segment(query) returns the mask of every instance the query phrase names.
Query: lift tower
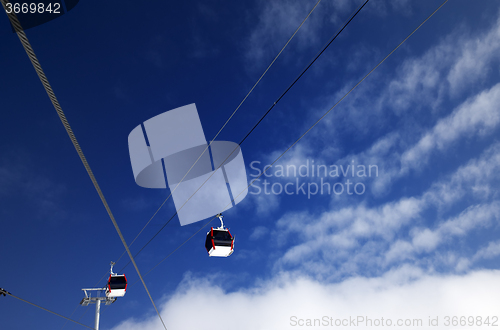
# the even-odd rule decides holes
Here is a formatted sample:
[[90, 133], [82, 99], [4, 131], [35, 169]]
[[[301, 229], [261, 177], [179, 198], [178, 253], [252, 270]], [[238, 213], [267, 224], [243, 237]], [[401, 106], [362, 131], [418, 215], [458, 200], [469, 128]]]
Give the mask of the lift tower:
[[[98, 330], [99, 328], [100, 310], [100, 305], [102, 300], [107, 306], [116, 301], [117, 297], [122, 297], [126, 294], [127, 282], [126, 278], [124, 274], [117, 274], [113, 272], [113, 267], [116, 263], [112, 262], [110, 264], [110, 276], [108, 280], [107, 286], [104, 288], [93, 288], [83, 289], [85, 296], [80, 303], [83, 306], [87, 306], [94, 303], [96, 304], [95, 321], [95, 329]], [[96, 292], [96, 296], [92, 296], [92, 292]], [[101, 292], [103, 292], [103, 296], [101, 296]]]
[[[106, 295], [101, 296], [101, 292], [103, 292], [107, 289], [103, 288], [86, 288], [88, 289], [83, 289], [85, 296], [80, 303], [83, 306], [87, 306], [94, 303], [96, 304], [95, 319], [95, 327], [94, 325], [95, 330], [99, 330], [100, 310], [100, 305], [102, 300], [106, 304], [104, 305], [109, 305], [116, 301], [117, 297], [106, 297]], [[92, 296], [92, 292], [96, 292], [96, 296]]]

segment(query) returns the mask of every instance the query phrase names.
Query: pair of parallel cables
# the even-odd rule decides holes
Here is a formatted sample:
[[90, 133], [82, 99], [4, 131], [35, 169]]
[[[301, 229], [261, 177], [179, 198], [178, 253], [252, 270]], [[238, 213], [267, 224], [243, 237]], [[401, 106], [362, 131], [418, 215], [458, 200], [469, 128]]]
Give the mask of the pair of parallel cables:
[[[389, 53], [379, 62], [361, 79], [347, 92], [330, 108], [293, 143], [268, 166], [263, 170], [261, 174], [251, 181], [247, 187], [231, 200], [231, 202], [224, 207], [221, 213], [229, 206], [244, 192], [270, 168], [290, 150], [294, 146], [322, 120], [342, 101], [367, 78], [408, 39], [424, 24], [443, 6], [449, 1], [446, 0], [437, 8], [424, 20], [404, 39]], [[240, 145], [264, 118], [277, 103], [313, 63], [316, 60], [338, 35], [338, 32], [327, 45], [313, 60], [299, 76], [280, 97], [273, 105], [261, 118], [258, 122], [243, 139], [239, 144]], [[143, 275], [146, 275], [157, 267], [204, 228], [212, 221], [218, 217], [214, 216], [197, 231], [152, 268]], [[369, 0], [367, 0], [343, 27], [339, 32], [340, 33], [359, 11]], [[136, 255], [150, 242], [150, 240]], [[167, 223], [174, 218], [172, 217]], [[158, 231], [153, 238], [159, 233]], [[131, 285], [137, 284], [136, 282]]]
[[[322, 49], [309, 63], [294, 80], [276, 100], [247, 133], [235, 148], [217, 168], [211, 174], [201, 185], [181, 206], [157, 232], [134, 256], [135, 257], [156, 237], [177, 214], [184, 206], [222, 166], [242, 144], [279, 102], [291, 89], [298, 81], [309, 69], [314, 63], [327, 49], [346, 27], [369, 1], [367, 0], [354, 11], [342, 26]], [[235, 114], [273, 64], [277, 59], [314, 10], [321, 0], [319, 0], [284, 46], [277, 55], [239, 105], [219, 131], [180, 181], [181, 183], [215, 140]], [[157, 210], [132, 242], [131, 244], [137, 239], [142, 232], [171, 196], [172, 194], [179, 185], [178, 184]], [[225, 206], [221, 213], [237, 198], [235, 196], [230, 204]], [[119, 271], [121, 272], [128, 266], [129, 262]], [[238, 196], [250, 187], [250, 183]], [[124, 251], [117, 261], [121, 259], [125, 253]], [[215, 217], [208, 222], [209, 223], [217, 217]], [[206, 226], [205, 224], [200, 230]], [[175, 252], [180, 246], [174, 250]], [[181, 246], [186, 242], [186, 240]]]

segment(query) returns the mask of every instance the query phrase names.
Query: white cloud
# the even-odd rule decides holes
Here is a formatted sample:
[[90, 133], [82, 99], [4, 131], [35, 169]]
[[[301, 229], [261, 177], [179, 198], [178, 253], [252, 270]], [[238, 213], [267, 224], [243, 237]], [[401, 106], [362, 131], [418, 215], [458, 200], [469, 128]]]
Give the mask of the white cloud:
[[[258, 13], [257, 22], [246, 41], [246, 60], [252, 64], [266, 62], [274, 57], [285, 43], [316, 4], [317, 0], [306, 1], [302, 0], [278, 0], [274, 1], [263, 1]], [[336, 1], [321, 1], [315, 10], [294, 38], [294, 47], [299, 48], [295, 55], [299, 57], [301, 52], [309, 48], [322, 46], [328, 39], [321, 39], [326, 26], [330, 28], [332, 34], [337, 31], [350, 16], [365, 1], [338, 0]], [[385, 16], [391, 11], [408, 16], [412, 11], [411, 2], [407, 0], [386, 4], [382, 2], [370, 2], [363, 10], [364, 15]], [[359, 60], [359, 53], [353, 56], [355, 62]], [[342, 33], [349, 34], [350, 30]]]
[[388, 87], [381, 97], [382, 103], [390, 107], [398, 114], [404, 114], [409, 109], [419, 108], [423, 105], [430, 105], [433, 109], [442, 103], [444, 97], [461, 98], [467, 88], [484, 87], [484, 81], [491, 72], [491, 66], [499, 61], [497, 55], [500, 48], [500, 18], [486, 31], [477, 33], [473, 35], [468, 32], [468, 28], [460, 28], [444, 38], [435, 46], [431, 48], [419, 57], [410, 58], [404, 61], [400, 67], [396, 78], [389, 82]]
[[[444, 260], [446, 265], [459, 271], [467, 270], [468, 262], [463, 255], [452, 254], [439, 256], [439, 249], [449, 249], [452, 243], [459, 238], [466, 238], [474, 231], [489, 228], [500, 220], [500, 205], [496, 195], [492, 192], [500, 177], [500, 143], [495, 143], [477, 158], [460, 167], [452, 174], [442, 177], [419, 196], [408, 198], [404, 197], [399, 200], [372, 207], [362, 204], [352, 206], [341, 204], [332, 206], [331, 210], [318, 214], [310, 214], [306, 212], [288, 212], [277, 221], [275, 233], [281, 246], [285, 247], [292, 241], [294, 246], [287, 247], [285, 252], [275, 265], [275, 269], [305, 269], [309, 274], [324, 278], [338, 278], [351, 274], [365, 274], [364, 269], [373, 266], [380, 271], [397, 262], [408, 260], [417, 264], [424, 263], [431, 267]], [[438, 210], [442, 215], [454, 211], [443, 220], [438, 214], [435, 221], [424, 216], [428, 210]], [[403, 238], [407, 232], [408, 238]]]
[[459, 273], [464, 272], [468, 270], [471, 264], [470, 260], [466, 258], [460, 258], [456, 264], [455, 271]]
[[[274, 57], [285, 44], [316, 4], [318, 0], [306, 1], [289, 0], [285, 1], [268, 1], [262, 2], [263, 6], [259, 9], [260, 11], [256, 27], [250, 34], [246, 43], [247, 52], [246, 57], [249, 62], [253, 64], [260, 63], [265, 63]], [[320, 43], [319, 36], [320, 32], [326, 22], [333, 22], [338, 25], [341, 23], [340, 16], [347, 16], [348, 12], [353, 9], [355, 4], [347, 0], [331, 2], [322, 1], [301, 28], [294, 38], [293, 43], [303, 50], [313, 45], [317, 47]]]
[[[437, 249], [439, 245], [451, 241], [456, 237], [466, 236], [470, 231], [482, 228], [488, 228], [500, 221], [500, 203], [494, 202], [490, 204], [478, 205], [469, 207], [454, 218], [449, 219], [438, 225], [436, 229], [422, 228], [415, 227], [412, 231], [412, 239], [410, 243], [402, 240], [393, 243], [386, 256], [386, 261], [390, 262], [401, 261], [411, 257], [415, 257], [420, 253], [428, 253]], [[463, 258], [457, 259], [454, 253], [450, 264], [454, 264], [458, 269], [463, 270], [469, 265], [469, 261]], [[496, 245], [492, 245], [487, 248], [477, 252], [475, 258], [484, 257], [496, 252]]]
[[[375, 141], [373, 145], [365, 151], [355, 154], [349, 154], [340, 159], [334, 159], [336, 164], [348, 163], [355, 159], [356, 164], [377, 165], [381, 174], [372, 182], [371, 191], [377, 196], [382, 196], [389, 192], [393, 183], [397, 180], [409, 174], [411, 170], [422, 169], [426, 168], [432, 157], [438, 153], [445, 154], [450, 147], [456, 147], [458, 143], [466, 139], [470, 141], [473, 138], [488, 136], [497, 129], [500, 123], [500, 108], [496, 105], [500, 104], [500, 83], [466, 100], [447, 116], [438, 120], [434, 126], [426, 130], [414, 144], [407, 140], [409, 135], [398, 130], [390, 132]], [[305, 139], [287, 154], [282, 163], [296, 165], [305, 163], [306, 158], [315, 159], [316, 152], [313, 140]], [[314, 132], [315, 136], [327, 136], [332, 129], [329, 124]], [[317, 165], [329, 157], [320, 151], [322, 159], [316, 159]], [[339, 148], [334, 146], [335, 154], [339, 154]], [[484, 185], [475, 188], [479, 190], [484, 189]], [[275, 151], [272, 156], [278, 155]], [[483, 191], [486, 195], [489, 191]]]
[[304, 221], [304, 218], [295, 214], [287, 214], [277, 222], [277, 227], [281, 233], [300, 232], [310, 239], [315, 239], [320, 235], [328, 235], [332, 233], [337, 233], [346, 238], [358, 238], [378, 236], [388, 239], [392, 238], [394, 233], [403, 225], [415, 218], [421, 212], [421, 202], [413, 198], [404, 198], [396, 202], [390, 203], [373, 208], [368, 208], [364, 205], [360, 205], [353, 207], [347, 207], [323, 213], [318, 217], [309, 216], [309, 219], [319, 219], [311, 223]]
[[[500, 124], [500, 111], [497, 105], [500, 98], [500, 84], [484, 88], [487, 83], [486, 78], [497, 59], [495, 50], [499, 47], [500, 19], [487, 31], [472, 35], [461, 30], [451, 34], [419, 57], [408, 58], [401, 64], [395, 77], [384, 84], [375, 85], [368, 79], [360, 87], [365, 95], [381, 86], [388, 86], [381, 89], [378, 97], [358, 98], [349, 97], [340, 105], [343, 110], [333, 112], [326, 117], [323, 124], [316, 127], [311, 134], [324, 140], [330, 137], [334, 144], [329, 147], [342, 151], [344, 147], [336, 134], [347, 128], [355, 128], [356, 134], [378, 134], [377, 128], [390, 109], [398, 115], [396, 129], [385, 133], [374, 142], [372, 148], [356, 155], [345, 155], [345, 160], [355, 158], [361, 163], [377, 164], [384, 175], [374, 182], [372, 192], [378, 195], [383, 195], [388, 192], [392, 183], [409, 173], [410, 169], [424, 168], [432, 157], [437, 152], [446, 154], [450, 147], [454, 147], [462, 140], [488, 136]], [[429, 113], [436, 117], [445, 112], [444, 99], [465, 88], [477, 94], [460, 93], [460, 97], [451, 97], [462, 103], [444, 118], [435, 118], [433, 127], [425, 128], [418, 118], [418, 113], [421, 108], [435, 110]], [[317, 113], [322, 113], [340, 97], [338, 92], [323, 99], [324, 107], [318, 108]], [[316, 154], [312, 139], [302, 140], [311, 154]], [[348, 82], [345, 86], [350, 86], [353, 82]], [[412, 109], [413, 113], [408, 113], [408, 109]]]
[[443, 91], [443, 82], [442, 71], [449, 67], [450, 63], [450, 59], [453, 60], [453, 47], [449, 42], [444, 42], [432, 48], [419, 58], [409, 58], [402, 63], [395, 78], [390, 81], [387, 88], [381, 96], [381, 100], [382, 104], [392, 108], [396, 114], [401, 115], [411, 108], [420, 107], [423, 105], [437, 105], [441, 98]]
[[382, 270], [385, 263], [383, 257], [388, 245], [394, 238], [397, 232], [418, 219], [422, 210], [422, 201], [413, 198], [405, 199], [372, 208], [361, 205], [353, 207], [344, 207], [337, 210], [328, 211], [316, 216], [305, 213], [287, 213], [277, 223], [275, 232], [283, 246], [289, 237], [298, 239], [298, 243], [288, 248], [284, 254], [275, 264], [275, 270], [286, 269], [300, 269], [309, 274], [322, 279], [338, 279], [344, 276], [353, 274], [364, 273], [363, 267], [373, 267]]
[[401, 158], [401, 170], [404, 172], [411, 168], [416, 168], [420, 167], [426, 163], [432, 151], [437, 150], [443, 150], [450, 146], [450, 144], [464, 137], [469, 137], [476, 134], [485, 135], [498, 125], [500, 121], [500, 112], [498, 105], [500, 102], [500, 84], [497, 84], [491, 88], [470, 99], [465, 102], [449, 116], [441, 120], [427, 133], [423, 136], [415, 146], [404, 152]]
[[280, 204], [280, 199], [279, 195], [271, 194], [273, 193], [265, 194], [264, 187], [256, 181], [256, 184], [260, 190], [260, 192], [252, 187], [250, 187], [250, 192], [251, 198], [255, 206], [255, 210], [258, 216], [265, 216], [271, 214], [272, 212], [277, 210]]
[[430, 251], [436, 248], [439, 243], [441, 239], [439, 233], [431, 231], [427, 228], [416, 231], [413, 236], [412, 243], [414, 247], [418, 250]]
[[473, 228], [480, 227], [487, 227], [491, 225], [492, 220], [500, 219], [500, 203], [494, 202], [490, 204], [470, 206], [457, 217], [451, 220], [449, 220], [440, 225], [438, 229], [442, 234], [444, 236], [462, 236], [464, 235]]
[[[435, 110], [434, 115], [441, 113], [446, 109], [439, 108], [450, 95], [453, 100], [461, 101], [466, 97], [471, 96], [469, 92], [453, 96], [458, 91], [476, 91], [484, 88], [489, 84], [487, 78], [493, 66], [498, 60], [497, 54], [500, 47], [500, 17], [488, 30], [472, 34], [467, 32], [466, 28], [458, 29], [442, 39], [420, 56], [407, 57], [396, 70], [395, 76], [385, 81], [383, 76], [366, 80], [357, 90], [363, 89], [364, 98], [351, 96], [342, 102], [341, 106], [344, 110], [332, 113], [324, 121], [328, 123], [324, 125], [319, 136], [329, 136], [334, 133], [346, 127], [355, 127], [357, 131], [373, 133], [380, 120], [384, 120], [389, 109], [398, 115], [402, 125], [413, 124], [418, 128], [419, 123], [413, 123], [416, 116], [408, 112], [411, 108], [412, 112], [430, 107]], [[344, 86], [321, 97], [323, 105], [316, 111], [321, 114], [338, 100], [343, 93], [351, 88], [355, 81], [346, 81]], [[269, 32], [264, 26], [256, 29], [255, 35], [266, 34], [264, 39], [257, 37], [254, 39], [265, 40], [272, 37], [274, 32]], [[277, 26], [281, 21], [270, 14], [265, 20]], [[284, 12], [288, 10], [295, 11], [283, 5], [279, 10]], [[311, 15], [311, 22], [321, 21], [321, 17], [315, 18]], [[290, 7], [298, 6], [297, 2], [290, 2]], [[320, 16], [324, 9], [312, 14]], [[406, 4], [397, 10], [404, 8], [412, 10]], [[312, 38], [306, 37], [304, 42], [311, 42]], [[367, 45], [361, 44], [356, 47], [363, 49]], [[321, 28], [325, 24], [318, 24], [315, 29]], [[341, 5], [347, 11], [352, 9]], [[380, 67], [377, 73], [385, 69]], [[273, 6], [279, 7], [274, 1]], [[405, 120], [413, 122], [408, 124]], [[372, 46], [369, 52], [373, 52]]]
[[249, 236], [249, 240], [258, 240], [263, 237], [265, 237], [268, 232], [268, 230], [266, 227], [262, 226], [257, 226], [253, 231], [251, 235]]
[[496, 55], [500, 50], [500, 17], [491, 30], [476, 38], [472, 37], [459, 44], [459, 52], [460, 56], [456, 59], [452, 67], [447, 76], [450, 86], [452, 95], [463, 91], [465, 87], [475, 84], [488, 75], [489, 71], [489, 65], [494, 61], [498, 62], [498, 56]]
[[385, 260], [387, 264], [391, 263], [395, 261], [403, 261], [409, 258], [413, 255], [414, 248], [412, 243], [402, 240], [398, 240], [394, 243], [393, 243], [385, 255]]
[[424, 195], [425, 199], [432, 201], [441, 207], [448, 207], [466, 196], [472, 200], [482, 200], [490, 198], [495, 195], [497, 189], [492, 189], [500, 178], [500, 143], [494, 143], [487, 149], [476, 159], [472, 159], [466, 164], [460, 167], [447, 179], [443, 179], [433, 184], [431, 188]]
[[496, 257], [500, 255], [500, 241], [496, 240], [498, 241], [491, 242], [485, 247], [484, 247], [477, 251], [478, 252], [474, 255], [473, 260], [476, 261], [482, 259], [491, 259]]
[[[314, 2], [308, 1], [288, 1], [285, 3], [278, 1], [272, 1], [270, 2], [264, 2], [258, 21], [256, 29], [250, 35], [248, 41], [248, 51], [246, 55], [247, 59], [252, 63], [265, 62], [276, 55], [300, 24], [314, 6]], [[308, 33], [306, 24], [301, 32], [296, 38], [302, 43], [310, 43], [317, 38], [312, 33]], [[307, 38], [304, 34], [310, 35], [312, 39]]]
[[[500, 101], [500, 83], [465, 101], [447, 116], [437, 121], [435, 125], [422, 134], [418, 141], [401, 152], [401, 148], [409, 143], [404, 140], [404, 134], [397, 131], [391, 132], [377, 140], [369, 149], [356, 155], [348, 155], [338, 162], [343, 162], [350, 159], [356, 159], [356, 163], [377, 165], [381, 174], [371, 185], [371, 191], [377, 196], [383, 196], [391, 190], [391, 185], [396, 181], [407, 175], [413, 170], [422, 170], [428, 166], [432, 156], [440, 157], [436, 153], [445, 154], [450, 147], [456, 147], [458, 143], [466, 139], [470, 141], [472, 138], [488, 136], [497, 129], [500, 123], [500, 109], [498, 105]], [[472, 164], [466, 169], [462, 169], [462, 173], [457, 173], [455, 180], [463, 180], [458, 177], [463, 175], [472, 176], [480, 169], [472, 167], [480, 166], [485, 171], [492, 173], [492, 168], [496, 167], [497, 161], [493, 158], [490, 163]], [[478, 193], [488, 194], [484, 180], [474, 187]], [[448, 189], [449, 194], [458, 192]], [[500, 159], [497, 154], [496, 159]]]
[[[500, 271], [477, 271], [464, 275], [443, 276], [423, 273], [419, 268], [404, 266], [374, 278], [354, 277], [340, 283], [328, 284], [318, 282], [306, 277], [295, 277], [288, 274], [281, 274], [274, 279], [249, 288], [227, 293], [220, 285], [208, 280], [188, 278], [169, 299], [160, 306], [161, 315], [169, 329], [217, 329], [234, 326], [240, 329], [288, 329], [300, 326], [293, 326], [295, 320], [316, 319], [343, 319], [362, 317], [368, 317], [373, 320], [390, 319], [395, 323], [400, 319], [421, 319], [424, 327], [412, 326], [407, 328], [427, 328], [429, 317], [439, 319], [439, 325], [431, 329], [451, 329], [445, 325], [445, 317], [468, 315], [487, 317], [496, 315], [500, 300], [499, 296], [491, 293], [500, 290]], [[128, 319], [113, 329], [127, 330], [129, 329], [160, 330], [162, 326], [157, 316], [153, 315], [142, 320]], [[371, 328], [360, 322], [356, 328], [363, 329]]]

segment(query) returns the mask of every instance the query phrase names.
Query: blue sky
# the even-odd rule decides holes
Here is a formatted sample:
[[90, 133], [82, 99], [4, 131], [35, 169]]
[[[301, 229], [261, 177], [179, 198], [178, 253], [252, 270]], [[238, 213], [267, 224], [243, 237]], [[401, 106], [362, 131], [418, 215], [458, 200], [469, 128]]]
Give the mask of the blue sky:
[[[144, 278], [169, 329], [220, 328], [213, 320], [222, 315], [225, 324], [240, 329], [294, 329], [291, 319], [345, 318], [363, 316], [396, 320], [438, 318], [443, 329], [446, 316], [498, 316], [500, 280], [500, 197], [498, 192], [500, 159], [500, 86], [499, 81], [500, 7], [497, 1], [450, 1], [291, 150], [256, 185], [242, 202], [225, 213], [225, 223], [236, 238], [235, 253], [228, 258], [208, 258], [204, 245], [205, 228]], [[168, 190], [140, 188], [134, 182], [126, 141], [130, 131], [145, 120], [172, 109], [195, 102], [207, 140], [215, 135], [317, 1], [171, 2], [153, 0], [142, 6], [134, 1], [82, 1], [69, 13], [26, 32], [125, 237], [129, 244], [169, 194]], [[78, 307], [83, 295], [80, 288], [93, 287], [125, 250], [26, 54], [5, 15], [0, 17], [0, 86], [2, 122], [0, 145], [0, 215], [2, 227], [0, 285], [15, 295], [92, 326], [95, 306]], [[241, 146], [249, 180], [271, 163], [432, 12], [441, 1], [371, 1]], [[302, 70], [362, 1], [333, 1], [323, 0], [217, 139], [238, 142]], [[124, 269], [130, 285], [126, 296], [101, 312], [101, 329], [162, 329], [161, 324], [147, 296], [132, 265]], [[66, 321], [9, 297], [0, 297], [2, 324], [7, 329], [60, 329]], [[204, 221], [181, 227], [176, 217], [135, 259], [144, 274], [200, 228]], [[130, 249], [137, 252], [176, 211], [170, 199]], [[312, 177], [312, 163], [329, 168], [355, 166], [356, 173]], [[326, 182], [347, 189], [348, 181], [364, 193], [306, 193]], [[310, 175], [279, 175], [279, 166], [291, 168], [309, 165]], [[289, 193], [265, 194], [264, 183], [278, 191], [288, 185]], [[376, 166], [378, 175], [362, 176], [356, 171]], [[119, 271], [129, 260], [123, 256], [114, 269]], [[68, 322], [63, 329], [80, 328]]]

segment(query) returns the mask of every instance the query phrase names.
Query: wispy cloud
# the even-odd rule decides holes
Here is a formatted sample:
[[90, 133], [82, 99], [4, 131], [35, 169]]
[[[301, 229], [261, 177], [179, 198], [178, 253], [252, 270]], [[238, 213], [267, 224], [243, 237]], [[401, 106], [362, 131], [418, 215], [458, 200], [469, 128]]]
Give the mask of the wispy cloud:
[[[250, 63], [268, 62], [270, 57], [275, 56], [281, 48], [290, 37], [314, 5], [315, 1], [297, 1], [277, 2], [274, 1], [270, 2], [263, 2], [263, 6], [258, 18], [257, 27], [253, 30], [248, 38], [246, 57]], [[316, 34], [307, 32], [310, 21], [297, 37], [301, 44], [306, 44], [316, 43]], [[311, 39], [307, 38], [306, 34], [311, 36]]]
[[466, 101], [460, 106], [449, 116], [438, 121], [436, 125], [419, 140], [415, 146], [404, 152], [401, 158], [401, 171], [407, 171], [408, 169], [420, 167], [426, 163], [431, 155], [432, 151], [443, 151], [454, 142], [458, 142], [460, 138], [467, 138], [478, 135], [485, 135], [492, 131], [492, 129], [497, 127], [500, 121], [500, 110], [497, 108], [500, 101], [500, 84], [497, 84], [491, 88], [486, 90]]
[[[402, 198], [398, 200], [372, 207], [364, 205], [350, 206], [332, 205], [332, 210], [318, 214], [298, 213], [287, 213], [277, 222], [275, 234], [279, 237], [286, 251], [276, 264], [276, 269], [301, 269], [320, 278], [339, 278], [350, 274], [365, 273], [366, 269], [386, 269], [396, 262], [414, 260], [418, 256], [433, 254], [437, 258], [438, 248], [447, 243], [445, 249], [452, 248], [452, 244], [457, 238], [466, 237], [472, 232], [484, 228], [489, 228], [500, 220], [500, 206], [497, 194], [492, 193], [500, 178], [500, 144], [496, 143], [486, 150], [479, 158], [471, 160], [451, 174], [437, 181], [419, 196]], [[458, 210], [458, 214], [451, 213], [448, 219], [442, 220], [437, 217], [434, 221], [423, 216], [431, 210], [442, 210], [442, 214], [449, 214], [451, 210]], [[300, 234], [301, 241], [289, 247], [287, 239]], [[460, 262], [459, 255], [454, 254], [453, 262]], [[308, 267], [303, 268], [304, 262]], [[430, 265], [437, 260], [430, 261]], [[409, 238], [397, 238], [402, 236]]]
[[434, 109], [441, 104], [448, 97], [460, 99], [468, 87], [474, 91], [485, 86], [484, 82], [491, 73], [490, 68], [494, 63], [498, 63], [498, 59], [495, 55], [500, 47], [500, 20], [496, 20], [489, 30], [472, 35], [463, 27], [445, 37], [436, 45], [419, 57], [410, 57], [399, 66], [397, 76], [389, 82], [388, 87], [381, 96], [382, 104], [391, 108], [398, 114], [402, 114], [409, 110], [429, 106]]
[[[283, 0], [262, 2], [255, 27], [250, 33], [245, 43], [246, 52], [245, 57], [250, 66], [265, 65], [281, 48], [314, 6], [318, 0], [303, 1], [297, 0]], [[318, 47], [327, 41], [336, 30], [340, 28], [354, 10], [364, 2], [363, 0], [358, 1], [340, 0], [338, 1], [322, 1], [295, 37], [294, 45], [298, 50], [296, 54], [312, 46]], [[408, 16], [412, 11], [411, 1], [405, 0], [392, 3], [372, 2], [367, 6], [364, 15], [386, 16], [390, 12], [395, 12]], [[329, 30], [326, 39], [321, 39], [326, 26]], [[353, 57], [358, 58], [359, 53]]]
[[496, 240], [498, 241], [489, 242], [487, 246], [484, 247], [477, 251], [477, 252], [472, 259], [473, 260], [475, 261], [483, 259], [491, 259], [496, 257], [500, 255], [500, 241]]
[[[245, 43], [245, 60], [253, 67], [267, 65], [269, 61], [273, 58], [284, 45], [317, 2], [317, 0], [305, 1], [288, 0], [284, 1], [279, 1], [263, 2], [258, 14], [256, 26], [249, 35]], [[311, 15], [294, 38], [293, 47], [297, 47], [299, 51], [304, 50], [312, 46], [318, 46], [326, 41], [320, 38], [322, 29], [324, 29], [325, 25], [331, 27], [333, 33], [336, 28], [340, 27], [342, 22], [346, 19], [349, 14], [361, 1], [355, 3], [352, 1], [343, 0], [332, 2], [324, 1], [319, 4], [317, 8]]]
[[[420, 56], [407, 58], [397, 69], [395, 75], [382, 84], [378, 81], [384, 77], [377, 77], [377, 83], [368, 79], [358, 88], [363, 98], [350, 96], [317, 126], [281, 160], [283, 164], [301, 163], [306, 158], [314, 158], [318, 163], [327, 162], [349, 163], [352, 159], [361, 164], [376, 164], [382, 174], [371, 186], [371, 192], [377, 196], [387, 196], [395, 182], [427, 166], [443, 155], [448, 155], [450, 148], [456, 148], [465, 141], [478, 141], [492, 135], [498, 129], [500, 121], [500, 111], [497, 106], [500, 100], [500, 84], [492, 84], [486, 80], [496, 62], [497, 36], [500, 30], [500, 21], [495, 21], [488, 30], [475, 33], [461, 33], [461, 29], [445, 37]], [[318, 98], [309, 112], [318, 118], [347, 91], [354, 82], [346, 82], [345, 86], [335, 92]], [[352, 153], [344, 139], [338, 139], [341, 134], [374, 140], [373, 144], [363, 151]], [[474, 58], [476, 71], [469, 73], [469, 58]], [[298, 128], [298, 133], [305, 131], [306, 126]], [[456, 94], [456, 90], [467, 91], [467, 93]], [[473, 75], [473, 79], [468, 79], [469, 74]], [[278, 150], [271, 155], [279, 154]]]
[[454, 62], [447, 76], [447, 79], [450, 85], [452, 95], [456, 95], [469, 86], [480, 83], [480, 81], [486, 77], [491, 73], [490, 68], [492, 63], [498, 63], [498, 56], [496, 56], [500, 50], [500, 17], [489, 32], [484, 33], [478, 37], [471, 37], [458, 43], [459, 55]]
[[[452, 242], [458, 237], [462, 237], [468, 235], [471, 230], [482, 228], [490, 228], [500, 220], [500, 202], [494, 202], [489, 204], [471, 206], [455, 217], [444, 222], [434, 229], [416, 227], [411, 230], [411, 239], [407, 241], [403, 240], [399, 240], [392, 245], [386, 256], [386, 261], [390, 263], [401, 261], [410, 258], [415, 257], [421, 253], [428, 253], [437, 249], [439, 245]], [[486, 252], [477, 251], [479, 254], [477, 258]]]

